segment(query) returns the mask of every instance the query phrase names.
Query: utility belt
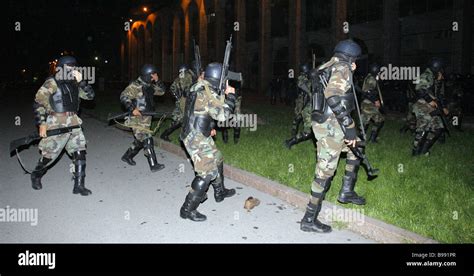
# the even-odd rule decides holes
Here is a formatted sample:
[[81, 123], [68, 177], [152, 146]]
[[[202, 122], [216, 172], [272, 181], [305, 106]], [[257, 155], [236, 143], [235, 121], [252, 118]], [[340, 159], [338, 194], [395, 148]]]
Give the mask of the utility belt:
[[207, 115], [195, 115], [194, 117], [193, 128], [198, 131], [202, 133], [205, 137], [209, 137], [211, 133], [211, 131], [215, 126], [214, 120], [209, 116]]
[[77, 112], [49, 112], [49, 115], [56, 116], [64, 116], [62, 117], [68, 116], [72, 116], [77, 115]]

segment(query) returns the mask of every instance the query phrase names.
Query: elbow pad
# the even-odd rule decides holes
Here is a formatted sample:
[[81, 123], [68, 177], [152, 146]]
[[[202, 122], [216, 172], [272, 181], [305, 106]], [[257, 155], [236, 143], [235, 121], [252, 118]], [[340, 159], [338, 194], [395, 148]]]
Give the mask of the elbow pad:
[[341, 103], [341, 98], [338, 96], [332, 96], [327, 99], [327, 102], [337, 119], [343, 126], [347, 128], [353, 124], [353, 121], [349, 113], [346, 109]]
[[133, 102], [127, 97], [121, 97], [120, 100], [123, 105], [124, 106], [126, 110], [131, 111], [136, 108], [135, 107], [135, 106]]

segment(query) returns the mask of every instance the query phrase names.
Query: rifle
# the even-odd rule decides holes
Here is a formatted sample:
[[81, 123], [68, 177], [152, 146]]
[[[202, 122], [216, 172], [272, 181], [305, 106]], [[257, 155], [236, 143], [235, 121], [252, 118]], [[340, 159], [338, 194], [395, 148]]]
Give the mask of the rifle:
[[224, 57], [224, 61], [222, 65], [222, 70], [218, 89], [219, 95], [223, 94], [226, 88], [227, 82], [228, 80], [232, 80], [237, 81], [242, 83], [243, 81], [242, 74], [240, 73], [229, 71], [229, 65], [230, 55], [232, 48], [232, 34], [229, 39], [226, 43], [226, 47]]
[[[371, 178], [373, 178], [377, 176], [379, 172], [379, 170], [375, 168], [373, 168], [368, 159], [368, 158], [363, 152], [360, 148], [365, 147], [365, 132], [362, 125], [361, 131], [363, 132], [363, 141], [359, 141], [357, 142], [355, 147], [351, 146], [349, 146], [349, 148], [357, 158], [359, 158], [364, 166], [365, 164], [367, 175]], [[360, 113], [358, 104], [357, 97], [355, 90], [355, 86], [351, 79], [354, 96], [359, 117], [360, 119]], [[326, 89], [328, 82], [325, 78], [320, 75], [320, 80], [324, 87]], [[346, 130], [344, 126], [338, 121], [339, 124], [345, 136]]]
[[194, 55], [195, 64], [194, 65], [194, 70], [196, 74], [196, 75], [198, 78], [200, 74], [202, 69], [201, 58], [199, 45], [196, 44], [195, 39], [193, 39]]
[[[24, 146], [28, 146], [29, 145], [35, 141], [42, 139], [39, 135], [37, 131], [27, 136], [22, 138], [16, 139], [10, 142], [10, 155], [13, 156], [16, 152], [17, 154], [18, 149]], [[82, 126], [78, 125], [74, 126], [61, 128], [49, 130], [48, 129], [46, 133], [47, 137], [59, 135], [69, 133], [74, 129], [79, 128]]]
[[[124, 119], [125, 117], [132, 116], [132, 112], [128, 112], [116, 114], [109, 114], [108, 117], [107, 121], [110, 123], [120, 119]], [[161, 117], [165, 116], [169, 116], [172, 114], [169, 112], [141, 112], [141, 115], [144, 116]]]
[[316, 67], [316, 58], [313, 48], [312, 50], [312, 68], [315, 69]]

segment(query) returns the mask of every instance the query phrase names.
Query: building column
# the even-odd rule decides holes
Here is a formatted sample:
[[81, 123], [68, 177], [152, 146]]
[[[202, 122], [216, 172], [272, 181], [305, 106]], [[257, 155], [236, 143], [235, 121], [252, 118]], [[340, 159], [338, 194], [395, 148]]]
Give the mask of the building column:
[[161, 41], [158, 41], [158, 43], [161, 43], [161, 53], [157, 53], [161, 56], [162, 72], [162, 76], [165, 81], [171, 81], [172, 77], [172, 65], [170, 61], [169, 48], [169, 38], [170, 32], [167, 30], [170, 30], [170, 15], [164, 14], [160, 18], [160, 22], [157, 23], [162, 25], [160, 26], [161, 31], [160, 33]]
[[215, 18], [216, 22], [215, 27], [215, 54], [212, 61], [216, 61], [220, 62], [223, 60], [225, 47], [225, 43], [226, 39], [224, 37], [225, 12], [224, 8], [225, 2], [227, 0], [214, 0], [215, 14]]
[[400, 27], [399, 14], [399, 0], [383, 0], [383, 46], [384, 44], [383, 53], [383, 62], [385, 65], [388, 64], [399, 65], [400, 61], [401, 43]]
[[453, 39], [454, 37], [453, 49], [451, 57], [452, 61], [452, 68], [453, 72], [457, 73], [466, 74], [471, 73], [472, 65], [472, 19], [471, 19], [473, 12], [472, 8], [472, 4], [470, 0], [454, 0], [454, 17], [453, 22], [458, 22], [458, 31], [454, 33]]
[[[205, 4], [204, 0], [200, 0], [198, 4], [199, 14], [199, 46], [201, 57], [202, 66], [204, 67], [208, 64], [204, 63], [207, 62], [208, 58], [207, 42], [208, 38], [207, 33], [208, 35], [208, 30], [207, 32], [208, 26], [207, 17]], [[193, 55], [194, 53], [194, 48], [192, 51]], [[191, 59], [194, 60], [194, 57]]]
[[236, 0], [235, 5], [237, 22], [239, 23], [239, 30], [236, 34], [236, 39], [234, 56], [235, 64], [235, 70], [239, 72], [243, 72], [244, 75], [247, 70], [247, 63], [246, 40], [246, 11], [245, 0]]
[[347, 34], [345, 34], [343, 30], [343, 26], [344, 22], [347, 22], [347, 0], [333, 0], [332, 3], [332, 10], [333, 8], [332, 15], [333, 13], [332, 22], [332, 28], [334, 36], [333, 37], [333, 44], [334, 46], [340, 41], [347, 38]]
[[271, 29], [271, 13], [270, 0], [259, 0], [259, 18], [260, 22], [259, 27], [259, 68], [259, 89], [258, 93], [265, 94], [268, 88], [272, 75], [272, 52]]
[[302, 39], [302, 35], [305, 29], [302, 13], [302, 0], [289, 0], [289, 37], [288, 35], [289, 43], [289, 69], [293, 69], [296, 77], [299, 72], [299, 66], [301, 62], [302, 53], [303, 47]]
[[175, 15], [173, 21], [173, 59], [172, 70], [170, 71], [174, 72], [177, 71], [178, 66], [181, 61], [180, 59], [181, 39], [181, 30], [180, 19], [178, 15]]

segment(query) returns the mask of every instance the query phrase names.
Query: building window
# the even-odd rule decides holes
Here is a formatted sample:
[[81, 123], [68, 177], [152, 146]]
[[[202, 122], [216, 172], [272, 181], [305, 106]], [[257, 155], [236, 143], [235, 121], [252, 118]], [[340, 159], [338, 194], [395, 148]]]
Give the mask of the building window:
[[441, 10], [446, 9], [452, 9], [453, 5], [453, 0], [428, 0], [430, 1], [424, 0], [400, 0], [400, 16], [405, 17], [403, 16], [408, 16], [420, 14], [428, 12]]

